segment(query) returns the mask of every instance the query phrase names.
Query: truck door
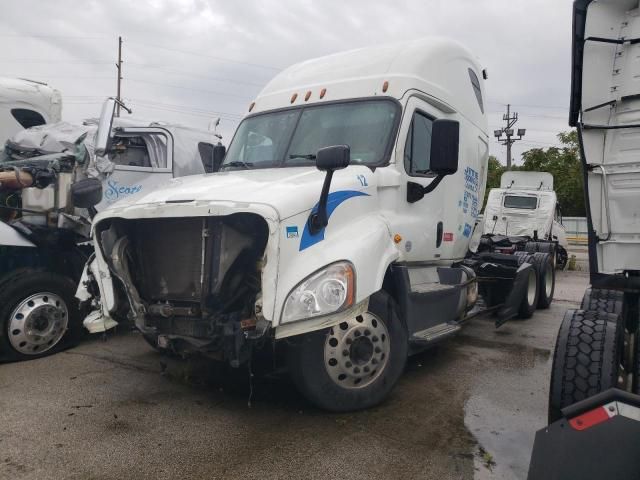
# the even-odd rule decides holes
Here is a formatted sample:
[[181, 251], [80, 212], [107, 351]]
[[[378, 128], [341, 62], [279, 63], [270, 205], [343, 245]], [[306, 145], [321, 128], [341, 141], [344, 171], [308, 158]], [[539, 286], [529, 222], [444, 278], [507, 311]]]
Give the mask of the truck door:
[[112, 173], [104, 180], [103, 189], [103, 201], [96, 207], [99, 211], [123, 198], [145, 190], [149, 190], [173, 177], [173, 138], [170, 132], [161, 127], [145, 128], [130, 127], [117, 130], [113, 140], [109, 160], [115, 165]]

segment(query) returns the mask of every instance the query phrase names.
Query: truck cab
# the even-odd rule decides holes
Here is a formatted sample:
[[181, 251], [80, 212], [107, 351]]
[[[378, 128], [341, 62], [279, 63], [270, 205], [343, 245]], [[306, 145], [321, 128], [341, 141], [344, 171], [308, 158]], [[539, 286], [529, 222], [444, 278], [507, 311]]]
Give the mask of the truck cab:
[[27, 360], [51, 354], [75, 342], [83, 331], [81, 314], [75, 296], [85, 265], [93, 252], [89, 236], [92, 217], [99, 211], [134, 193], [150, 189], [178, 175], [201, 174], [211, 168], [215, 151], [221, 148], [214, 133], [169, 124], [127, 119], [112, 119], [114, 100], [105, 102], [105, 120], [102, 131], [106, 128], [110, 144], [101, 150], [96, 149], [95, 141], [102, 128], [90, 119], [80, 126], [64, 122], [37, 126], [18, 132], [10, 138], [0, 159], [0, 192], [5, 200], [0, 213], [0, 258], [0, 360]]
[[554, 188], [553, 176], [547, 172], [517, 171], [508, 171], [502, 174], [500, 188], [490, 189], [484, 212], [483, 234], [487, 244], [500, 251], [511, 251], [518, 248], [533, 252], [544, 250], [554, 253], [557, 268], [564, 269], [568, 259], [568, 244], [561, 218], [561, 211]]
[[[352, 410], [377, 404], [389, 393], [403, 369], [407, 354], [424, 348], [455, 333], [474, 310], [479, 291], [502, 321], [524, 311], [529, 317], [536, 306], [538, 270], [526, 259], [488, 254], [481, 259], [469, 255], [469, 246], [483, 197], [486, 180], [488, 140], [483, 69], [472, 54], [459, 44], [443, 39], [430, 39], [354, 50], [297, 64], [277, 75], [251, 104], [217, 173], [171, 180], [164, 188], [139, 193], [101, 212], [93, 225], [98, 277], [111, 279], [124, 290], [132, 321], [152, 347], [185, 355], [200, 354], [238, 366], [247, 364], [256, 348], [281, 352], [297, 387], [316, 405], [331, 410]], [[101, 307], [106, 319], [116, 307], [116, 303]]]

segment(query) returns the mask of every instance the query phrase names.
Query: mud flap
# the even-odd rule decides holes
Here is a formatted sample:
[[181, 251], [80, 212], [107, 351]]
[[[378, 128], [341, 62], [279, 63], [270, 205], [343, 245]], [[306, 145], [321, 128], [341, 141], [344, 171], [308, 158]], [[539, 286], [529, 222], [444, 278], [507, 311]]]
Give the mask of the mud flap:
[[621, 390], [611, 389], [563, 409], [563, 418], [536, 433], [528, 476], [528, 480], [549, 480], [572, 479], [588, 480], [603, 479], [626, 479], [637, 478], [640, 471], [640, 455], [638, 455], [638, 440], [640, 436], [640, 397]]
[[496, 328], [501, 326], [507, 321], [516, 316], [527, 289], [529, 272], [533, 266], [528, 263], [523, 263], [516, 272], [512, 287], [502, 307], [499, 308], [497, 312], [495, 323]]

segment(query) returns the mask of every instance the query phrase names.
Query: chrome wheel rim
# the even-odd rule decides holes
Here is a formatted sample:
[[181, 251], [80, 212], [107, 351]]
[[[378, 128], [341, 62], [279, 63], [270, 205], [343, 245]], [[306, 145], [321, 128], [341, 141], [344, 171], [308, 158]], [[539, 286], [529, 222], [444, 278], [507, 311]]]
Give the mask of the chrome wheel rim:
[[527, 297], [529, 305], [533, 305], [535, 300], [537, 286], [536, 283], [536, 277], [535, 272], [532, 268], [529, 274], [528, 284]]
[[550, 298], [552, 293], [554, 279], [553, 277], [553, 273], [552, 269], [548, 267], [546, 272], [545, 275], [545, 293], [547, 298]]
[[390, 339], [386, 325], [375, 315], [369, 311], [333, 327], [328, 334], [325, 342], [324, 359], [325, 368], [330, 378], [338, 385], [344, 388], [353, 389], [366, 387], [376, 380], [384, 370], [388, 362], [390, 350]]
[[38, 355], [54, 347], [62, 338], [67, 330], [68, 322], [68, 308], [60, 296], [49, 292], [40, 292], [25, 299], [12, 311], [8, 326], [8, 336], [11, 346], [18, 352], [25, 355]]

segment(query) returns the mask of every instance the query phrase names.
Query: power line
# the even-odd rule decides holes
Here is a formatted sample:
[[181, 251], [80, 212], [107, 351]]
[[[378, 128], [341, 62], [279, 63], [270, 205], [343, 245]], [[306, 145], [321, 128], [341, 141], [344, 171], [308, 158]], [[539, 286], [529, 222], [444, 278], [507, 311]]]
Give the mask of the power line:
[[204, 75], [197, 74], [173, 70], [162, 66], [146, 64], [141, 64], [137, 63], [127, 62], [127, 65], [131, 67], [142, 68], [147, 68], [156, 69], [172, 74], [191, 77], [196, 78], [233, 83], [238, 84], [242, 84], [260, 87], [264, 87], [265, 83], [248, 82], [248, 81]]
[[283, 69], [280, 67], [276, 67], [268, 65], [247, 62], [230, 59], [196, 52], [181, 50], [173, 48], [150, 44], [142, 42], [128, 41], [128, 43], [140, 45], [152, 48], [155, 48], [178, 53], [202, 57], [212, 59], [218, 61], [222, 61], [232, 63], [245, 65], [260, 68], [278, 71]]

